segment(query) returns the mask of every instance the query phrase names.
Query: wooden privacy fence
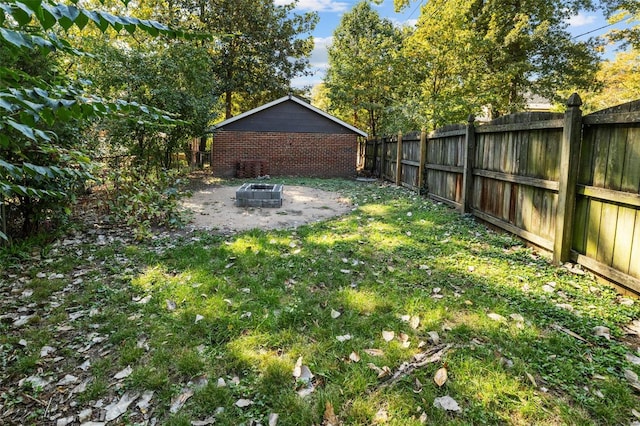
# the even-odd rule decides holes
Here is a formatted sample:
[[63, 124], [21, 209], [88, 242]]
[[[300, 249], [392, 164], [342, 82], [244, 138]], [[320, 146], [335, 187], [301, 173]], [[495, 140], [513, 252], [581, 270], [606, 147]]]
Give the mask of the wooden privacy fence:
[[572, 260], [627, 289], [640, 294], [640, 100], [604, 110], [583, 117], [580, 109], [581, 99], [575, 94], [568, 100], [566, 113], [520, 113], [502, 117], [485, 124], [477, 125], [471, 116], [468, 125], [454, 125], [439, 129], [429, 134], [423, 132], [366, 141], [365, 168], [373, 174], [418, 191], [512, 233], [552, 253], [554, 264]]

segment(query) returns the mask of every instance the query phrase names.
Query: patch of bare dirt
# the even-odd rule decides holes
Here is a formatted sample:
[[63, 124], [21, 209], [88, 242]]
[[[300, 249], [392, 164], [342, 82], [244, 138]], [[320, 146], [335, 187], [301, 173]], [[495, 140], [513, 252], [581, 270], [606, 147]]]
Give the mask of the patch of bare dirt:
[[183, 201], [183, 206], [193, 211], [193, 218], [189, 226], [195, 229], [214, 230], [224, 234], [238, 232], [256, 228], [263, 229], [282, 229], [293, 228], [306, 224], [323, 220], [348, 213], [352, 207], [347, 199], [343, 198], [340, 194], [303, 186], [284, 186], [282, 208], [269, 208], [235, 207], [235, 192], [239, 186], [202, 185], [193, 190], [193, 194], [190, 198]]

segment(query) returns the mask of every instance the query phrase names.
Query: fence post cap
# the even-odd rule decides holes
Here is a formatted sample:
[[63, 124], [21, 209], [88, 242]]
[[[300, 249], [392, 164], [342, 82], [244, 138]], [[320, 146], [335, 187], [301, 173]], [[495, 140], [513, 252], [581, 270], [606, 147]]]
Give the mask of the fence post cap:
[[578, 107], [582, 105], [583, 103], [580, 97], [577, 93], [574, 92], [569, 98], [565, 104], [569, 107]]
[[475, 115], [474, 114], [470, 114], [467, 119], [468, 123], [470, 124], [474, 123], [475, 119]]

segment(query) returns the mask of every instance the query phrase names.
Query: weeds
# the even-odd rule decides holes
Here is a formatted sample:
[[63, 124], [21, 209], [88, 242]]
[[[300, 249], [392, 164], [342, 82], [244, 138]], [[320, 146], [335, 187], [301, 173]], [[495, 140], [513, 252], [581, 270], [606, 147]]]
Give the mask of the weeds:
[[[328, 403], [343, 424], [520, 424], [629, 424], [639, 400], [624, 375], [624, 370], [640, 371], [630, 360], [637, 348], [623, 344], [623, 325], [639, 315], [640, 308], [592, 279], [555, 267], [513, 237], [491, 231], [476, 222], [404, 190], [377, 184], [302, 179], [286, 181], [339, 191], [357, 207], [350, 215], [292, 230], [247, 232], [228, 237], [199, 233], [130, 243], [117, 241], [98, 247], [83, 242], [81, 256], [65, 256], [62, 249], [51, 251], [45, 278], [37, 278], [40, 266], [23, 260], [24, 287], [34, 290], [30, 298], [39, 303], [38, 322], [17, 329], [3, 323], [0, 344], [3, 356], [2, 390], [5, 406], [15, 410], [29, 405], [14, 393], [18, 381], [41, 368], [58, 378], [66, 373], [48, 358], [37, 356], [41, 346], [61, 337], [59, 326], [72, 325], [78, 343], [66, 337], [56, 345], [90, 347], [77, 361], [91, 360], [86, 390], [73, 396], [68, 388], [60, 387], [55, 391], [84, 408], [118, 399], [124, 391], [154, 391], [152, 405], [145, 413], [131, 405], [126, 419], [133, 423], [154, 417], [164, 424], [183, 424], [214, 417], [216, 424], [267, 424], [271, 414], [279, 413], [278, 425], [322, 424]], [[442, 359], [418, 369], [388, 386], [373, 366], [393, 372], [438, 342], [453, 345]], [[307, 385], [292, 375], [295, 364], [300, 357], [313, 375], [313, 389], [306, 397], [298, 394]], [[446, 412], [433, 406], [435, 398], [449, 395], [459, 403], [462, 412]], [[433, 381], [436, 371], [445, 366], [449, 377], [441, 387]], [[68, 288], [74, 274], [91, 266], [84, 281]], [[596, 325], [610, 328], [611, 340], [592, 334]], [[19, 354], [15, 351], [20, 337], [33, 346]], [[2, 273], [2, 292], [9, 294], [8, 272]], [[120, 381], [113, 376], [127, 366], [132, 372]], [[181, 407], [173, 409], [176, 399], [191, 392]], [[382, 331], [394, 331], [394, 339], [387, 341]], [[65, 278], [48, 280], [51, 273], [62, 273]], [[71, 322], [68, 312], [85, 314]], [[412, 317], [420, 318], [414, 328], [407, 319]], [[21, 303], [18, 297], [11, 306], [17, 309]]]

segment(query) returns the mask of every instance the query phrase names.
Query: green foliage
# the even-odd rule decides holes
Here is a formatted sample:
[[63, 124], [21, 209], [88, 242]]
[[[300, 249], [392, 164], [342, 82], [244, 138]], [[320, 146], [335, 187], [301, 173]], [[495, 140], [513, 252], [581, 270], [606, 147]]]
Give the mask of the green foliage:
[[[77, 385], [59, 386], [54, 383], [67, 374], [93, 379], [77, 399], [77, 411], [93, 406], [96, 398], [117, 402], [122, 393], [155, 391], [149, 409], [161, 424], [188, 424], [215, 415], [216, 424], [266, 423], [270, 413], [279, 413], [279, 424], [322, 424], [327, 401], [343, 425], [375, 424], [378, 413], [387, 414], [391, 425], [421, 424], [419, 418], [424, 411], [430, 424], [629, 424], [640, 399], [623, 374], [626, 369], [638, 370], [627, 356], [637, 354], [635, 344], [627, 345], [622, 328], [640, 314], [639, 302], [623, 298], [588, 275], [578, 275], [552, 265], [510, 235], [494, 232], [454, 211], [399, 187], [350, 181], [291, 178], [284, 185], [307, 185], [340, 192], [356, 206], [349, 215], [288, 230], [252, 231], [225, 236], [205, 232], [148, 239], [141, 242], [115, 240], [98, 247], [93, 236], [76, 245], [57, 245], [40, 259], [26, 259], [9, 271], [0, 270], [0, 292], [14, 295], [11, 310], [28, 306], [34, 299], [19, 296], [23, 283], [8, 276], [15, 273], [34, 278], [47, 265], [45, 272], [87, 271], [83, 283], [71, 285], [72, 277], [57, 280], [54, 295], [60, 304], [57, 316], [43, 311], [39, 321], [16, 328], [5, 322], [0, 324], [0, 377], [4, 383], [15, 383], [52, 359], [39, 357], [39, 348], [54, 341], [59, 353], [67, 356], [45, 375], [53, 381], [38, 393], [38, 399], [45, 400]], [[441, 359], [404, 373], [393, 384], [369, 367], [369, 363], [395, 373], [433, 347], [433, 332], [437, 332], [440, 343], [452, 345]], [[8, 422], [26, 417], [34, 408], [26, 387], [4, 391], [0, 402], [14, 411]], [[291, 374], [299, 356], [314, 375], [315, 391], [302, 398], [295, 392], [305, 386]], [[456, 399], [463, 411], [453, 414], [433, 407], [434, 399], [446, 395]], [[70, 322], [74, 328], [60, 335], [57, 331], [71, 312], [87, 311], [87, 317]], [[119, 422], [140, 423], [143, 415], [133, 403]], [[168, 407], [190, 388], [194, 393], [175, 414]], [[78, 355], [75, 347], [87, 345], [87, 335], [105, 339]], [[449, 379], [440, 387], [434, 383], [435, 372], [445, 366]], [[610, 327], [611, 340], [593, 335], [594, 326]], [[134, 372], [122, 382], [112, 377], [128, 364]], [[415, 329], [403, 318], [406, 314], [420, 318]], [[394, 330], [396, 338], [386, 342], [381, 331]], [[240, 399], [251, 399], [252, 405], [242, 408], [234, 404]], [[91, 368], [85, 373], [77, 367], [90, 358]], [[353, 351], [362, 358], [356, 363], [348, 357]], [[399, 333], [405, 333], [409, 346], [403, 345]], [[30, 344], [26, 349], [17, 344], [23, 338]], [[544, 291], [553, 280], [554, 292]], [[365, 350], [380, 349], [377, 356]], [[350, 340], [337, 340], [348, 333]]]
[[[290, 82], [294, 77], [307, 74], [308, 58], [313, 48], [313, 39], [310, 35], [318, 21], [317, 13], [298, 14], [293, 12], [296, 2], [285, 5], [277, 4], [270, 0], [224, 0], [202, 1], [196, 2], [199, 12], [195, 13], [202, 27], [211, 33], [227, 35], [209, 46], [214, 64], [214, 74], [219, 77], [220, 85], [217, 93], [224, 95], [225, 117], [229, 118], [238, 111], [242, 112], [260, 105], [266, 97], [269, 101], [286, 94], [290, 89]], [[192, 8], [192, 2], [179, 2], [185, 10]], [[243, 104], [235, 104], [234, 95], [238, 95]]]
[[358, 127], [367, 129], [369, 134], [376, 135], [385, 127], [386, 112], [393, 101], [392, 88], [397, 86], [398, 82], [400, 64], [397, 57], [398, 47], [402, 45], [402, 33], [388, 19], [381, 19], [368, 1], [361, 1], [349, 12], [344, 14], [338, 27], [335, 31], [332, 45], [329, 49], [329, 68], [324, 82], [330, 99], [331, 112]]
[[627, 25], [626, 28], [613, 30], [608, 34], [609, 39], [615, 42], [622, 42], [626, 47], [630, 46], [635, 49], [640, 49], [640, 3], [635, 0], [603, 0], [602, 3], [605, 9], [605, 12], [611, 22], [626, 21]]
[[172, 167], [175, 154], [187, 151], [188, 143], [194, 138], [203, 135], [217, 102], [214, 92], [218, 82], [213, 73], [211, 57], [206, 48], [181, 41], [130, 47], [124, 47], [122, 42], [115, 44], [107, 40], [92, 40], [92, 54], [100, 60], [86, 60], [81, 69], [82, 73], [90, 76], [96, 91], [105, 98], [118, 98], [158, 108], [173, 113], [182, 120], [170, 126], [161, 124], [129, 120], [125, 117], [111, 116], [94, 124], [93, 132], [102, 142], [101, 149], [105, 152], [126, 152], [137, 157], [138, 166], [165, 168]]
[[123, 224], [133, 228], [138, 238], [147, 237], [153, 227], [181, 228], [186, 224], [188, 217], [187, 213], [181, 208], [180, 200], [191, 194], [184, 189], [188, 181], [181, 176], [181, 172], [177, 170], [160, 171], [152, 175], [147, 174], [145, 169], [141, 167], [133, 167], [121, 169], [110, 169], [105, 179], [107, 188], [101, 202], [113, 222]]
[[[152, 120], [173, 121], [160, 110], [120, 99], [108, 102], [89, 93], [82, 82], [59, 74], [54, 53], [78, 56], [85, 55], [56, 34], [55, 30], [68, 30], [74, 25], [81, 30], [90, 22], [103, 32], [110, 28], [116, 32], [124, 29], [131, 34], [139, 29], [153, 36], [161, 34], [171, 37], [186, 36], [182, 31], [177, 31], [157, 22], [117, 16], [104, 12], [87, 10], [80, 7], [45, 1], [26, 2], [10, 1], [0, 3], [0, 52], [6, 60], [0, 68], [0, 157], [0, 200], [19, 211], [16, 221], [22, 222], [20, 234], [25, 235], [39, 230], [42, 222], [64, 217], [77, 190], [82, 188], [85, 181], [91, 179], [89, 158], [81, 150], [82, 140], [76, 136], [90, 119], [101, 116], [146, 114]], [[0, 238], [6, 240], [10, 236], [0, 230]]]
[[598, 61], [595, 41], [578, 42], [567, 31], [567, 19], [581, 7], [591, 7], [588, 2], [539, 1], [518, 5], [498, 0], [479, 2], [472, 0], [456, 0], [442, 4], [430, 2], [423, 8], [416, 32], [409, 40], [406, 55], [412, 58], [417, 70], [417, 79], [430, 127], [437, 127], [451, 120], [462, 122], [470, 113], [479, 114], [482, 107], [488, 107], [492, 117], [521, 110], [529, 94], [537, 94], [557, 101], [561, 89], [568, 87], [584, 90], [591, 85]]

